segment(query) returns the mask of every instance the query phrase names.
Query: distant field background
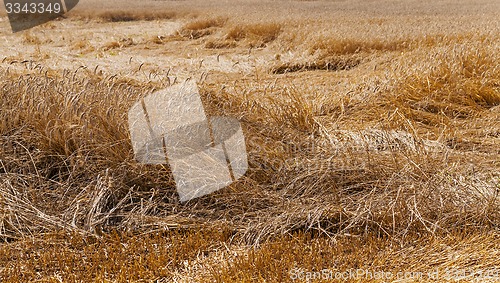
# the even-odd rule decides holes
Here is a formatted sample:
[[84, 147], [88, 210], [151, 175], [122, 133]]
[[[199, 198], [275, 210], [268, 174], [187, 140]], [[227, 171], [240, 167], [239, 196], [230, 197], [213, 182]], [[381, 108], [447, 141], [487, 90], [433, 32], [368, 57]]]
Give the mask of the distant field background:
[[[440, 277], [425, 276], [403, 282], [456, 282], [446, 277], [446, 270], [480, 272], [495, 270], [500, 264], [500, 1], [467, 1], [254, 1], [83, 1], [64, 18], [12, 35], [4, 15], [0, 24], [0, 264], [0, 282], [288, 282], [296, 270], [315, 271], [326, 269], [336, 272], [360, 269], [390, 272], [438, 273]], [[189, 79], [197, 81], [207, 114], [235, 117], [241, 121], [246, 138], [250, 169], [241, 180], [216, 193], [181, 204], [168, 166], [138, 164], [133, 158], [126, 112], [136, 101], [154, 91]], [[360, 276], [352, 282], [384, 282]], [[477, 282], [477, 277], [462, 278], [462, 282]]]

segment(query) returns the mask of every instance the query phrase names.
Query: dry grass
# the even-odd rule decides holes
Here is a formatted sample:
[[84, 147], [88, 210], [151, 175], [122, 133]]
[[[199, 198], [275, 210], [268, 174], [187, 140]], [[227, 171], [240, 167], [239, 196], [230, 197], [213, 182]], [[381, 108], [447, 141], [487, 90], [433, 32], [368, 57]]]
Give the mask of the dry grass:
[[123, 38], [118, 41], [114, 41], [106, 43], [102, 48], [105, 52], [106, 51], [114, 49], [129, 47], [135, 45], [133, 39], [129, 38]]
[[236, 42], [229, 40], [222, 40], [218, 39], [220, 40], [211, 40], [206, 42], [205, 44], [205, 48], [210, 49], [220, 49], [233, 48], [237, 46]]
[[[296, 11], [297, 19], [272, 22], [252, 19], [239, 12], [232, 16], [214, 14], [186, 20], [176, 34], [153, 37], [148, 33], [141, 37], [131, 34], [114, 41], [80, 38], [68, 47], [90, 61], [104, 50], [118, 49], [125, 54], [115, 61], [127, 61], [125, 71], [108, 72], [90, 68], [52, 69], [50, 60], [39, 63], [13, 56], [5, 58], [0, 65], [0, 240], [0, 279], [7, 282], [30, 281], [102, 281], [117, 282], [149, 280], [199, 282], [287, 282], [293, 269], [343, 271], [360, 268], [389, 271], [429, 272], [449, 268], [480, 270], [498, 267], [500, 208], [500, 84], [498, 23], [488, 13], [463, 12], [469, 25], [463, 26], [445, 13], [430, 25], [425, 17], [409, 17], [388, 9], [380, 18], [356, 14], [333, 20], [310, 7], [318, 15], [317, 19]], [[242, 179], [217, 193], [179, 204], [169, 166], [138, 164], [134, 161], [126, 121], [128, 108], [141, 97], [175, 82], [173, 73], [186, 70], [205, 79], [200, 82], [202, 98], [208, 114], [237, 117], [244, 125], [250, 168]], [[159, 66], [164, 67], [163, 55], [179, 57], [166, 78], [156, 80], [146, 73], [147, 64], [134, 65], [136, 51], [157, 58]], [[36, 30], [19, 38], [37, 48], [47, 36]], [[346, 5], [354, 10], [363, 8], [335, 2], [321, 5]], [[140, 75], [130, 80], [129, 73]]]
[[80, 39], [71, 46], [73, 50], [76, 50], [80, 52], [80, 54], [85, 54], [90, 53], [96, 50], [96, 49], [88, 39]]
[[171, 11], [154, 11], [142, 9], [138, 9], [133, 11], [129, 9], [125, 10], [120, 10], [115, 9], [107, 11], [101, 12], [96, 13], [95, 11], [82, 11], [74, 14], [75, 17], [83, 19], [96, 19], [100, 20], [104, 22], [120, 22], [143, 21], [170, 20], [186, 16], [186, 13]]
[[220, 18], [201, 19], [189, 22], [182, 27], [178, 32], [181, 37], [192, 39], [196, 39], [212, 34], [214, 31], [216, 29], [224, 26], [228, 19], [218, 17]]
[[348, 70], [357, 66], [361, 64], [362, 59], [354, 56], [333, 56], [333, 57], [316, 60], [309, 62], [292, 62], [284, 63], [280, 62], [278, 65], [271, 68], [271, 72], [275, 74], [283, 74], [291, 72], [308, 71], [320, 70], [333, 71], [339, 71]]
[[280, 24], [274, 23], [257, 23], [259, 24], [243, 25], [238, 25], [233, 27], [228, 31], [226, 35], [226, 39], [236, 41], [247, 40], [250, 46], [255, 47], [263, 47], [267, 44], [273, 41], [278, 37], [281, 32], [282, 28]]

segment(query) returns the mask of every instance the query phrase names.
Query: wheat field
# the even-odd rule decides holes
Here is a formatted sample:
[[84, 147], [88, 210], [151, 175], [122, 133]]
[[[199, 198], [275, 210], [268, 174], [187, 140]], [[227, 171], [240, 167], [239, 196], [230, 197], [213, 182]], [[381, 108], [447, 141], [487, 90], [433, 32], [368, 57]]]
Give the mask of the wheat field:
[[[340, 1], [336, 0], [138, 1], [115, 0], [106, 2], [91, 0], [82, 2], [62, 18], [13, 35], [4, 13], [0, 20], [0, 282], [500, 282], [500, 11], [500, 2], [493, 0], [379, 0]], [[135, 102], [157, 90], [188, 80], [197, 81], [207, 115], [235, 117], [241, 122], [246, 140], [249, 168], [244, 177], [220, 191], [185, 203], [179, 202], [172, 173], [167, 165], [143, 165], [134, 160], [126, 113]]]

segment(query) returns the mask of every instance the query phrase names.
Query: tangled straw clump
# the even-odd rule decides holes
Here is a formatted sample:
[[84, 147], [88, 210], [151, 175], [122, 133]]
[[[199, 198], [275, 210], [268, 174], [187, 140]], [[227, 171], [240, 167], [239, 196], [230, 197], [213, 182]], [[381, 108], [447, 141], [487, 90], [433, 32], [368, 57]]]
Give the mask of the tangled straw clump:
[[282, 30], [281, 24], [275, 23], [267, 23], [245, 24], [234, 22], [228, 22], [228, 18], [222, 17], [206, 18], [196, 19], [188, 22], [177, 31], [177, 35], [183, 38], [194, 40], [213, 35], [212, 37], [206, 40], [205, 48], [211, 49], [232, 48], [236, 47], [239, 42], [244, 42], [250, 47], [254, 47], [261, 48], [276, 40], [280, 34]]
[[[52, 224], [92, 231], [102, 223], [124, 227], [136, 225], [139, 219], [189, 219], [194, 215], [209, 223], [228, 222], [251, 241], [305, 227], [331, 233], [353, 229], [377, 229], [389, 233], [401, 233], [419, 226], [432, 230], [448, 228], [459, 223], [465, 206], [469, 224], [480, 225], [493, 222], [497, 200], [489, 199], [495, 191], [498, 178], [495, 174], [497, 152], [499, 89], [498, 42], [481, 35], [418, 35], [411, 38], [406, 35], [366, 38], [354, 34], [352, 40], [343, 33], [335, 37], [331, 33], [304, 41], [303, 52], [317, 58], [318, 62], [300, 62], [236, 81], [233, 86], [220, 89], [220, 76], [202, 85], [202, 95], [207, 109], [220, 115], [233, 115], [242, 119], [247, 135], [251, 170], [245, 178], [223, 192], [195, 201], [194, 209], [176, 203], [169, 169], [161, 166], [142, 166], [133, 161], [126, 120], [127, 109], [139, 98], [159, 86], [124, 81], [116, 76], [103, 77], [86, 70], [58, 71], [22, 70], [18, 72], [3, 70], [0, 129], [2, 136], [2, 173], [5, 177], [3, 201], [11, 206], [23, 204], [32, 216], [41, 211]], [[251, 23], [236, 25], [225, 17], [197, 18], [180, 28], [192, 39], [200, 38], [194, 32], [224, 33], [224, 40], [268, 43], [275, 40], [278, 48], [286, 43], [290, 33], [284, 23]], [[283, 78], [298, 70], [306, 72], [330, 71], [326, 77], [342, 74], [353, 80], [356, 87], [344, 93], [313, 91], [305, 86], [294, 86]], [[58, 207], [43, 206], [42, 196], [58, 199], [56, 191], [65, 197]], [[390, 63], [383, 62], [367, 74], [362, 72], [377, 56], [388, 56]], [[22, 229], [10, 217], [4, 227]], [[33, 190], [34, 183], [53, 191]], [[206, 219], [206, 211], [219, 210]], [[241, 211], [241, 219], [229, 217]], [[482, 192], [485, 199], [479, 200], [477, 191]], [[326, 88], [331, 81], [327, 82], [320, 86]], [[19, 187], [26, 191], [17, 194]], [[70, 211], [56, 211], [63, 207]]]
[[[133, 159], [126, 121], [128, 108], [139, 98], [162, 86], [125, 81], [116, 76], [103, 77], [85, 69], [59, 72], [28, 69], [18, 73], [2, 69], [0, 133], [1, 206], [0, 235], [6, 240], [41, 231], [60, 229], [95, 234], [102, 230], [121, 229], [144, 231], [177, 227], [227, 227], [234, 230], [244, 242], [259, 243], [270, 238], [300, 230], [313, 230], [329, 235], [367, 231], [399, 236], [418, 231], [433, 233], [462, 227], [491, 228], [500, 219], [498, 193], [498, 112], [491, 110], [499, 105], [497, 54], [493, 52], [495, 45], [466, 46], [432, 49], [435, 53], [421, 63], [421, 50], [397, 58], [393, 79], [383, 89], [361, 82], [358, 89], [344, 95], [332, 96], [327, 93], [305, 93], [303, 89], [281, 82], [269, 88], [267, 84], [238, 84], [220, 89], [216, 80], [202, 85], [201, 93], [208, 113], [241, 117], [245, 131], [250, 167], [245, 177], [222, 191], [184, 204], [177, 202], [172, 174], [167, 166], [137, 164]], [[374, 88], [374, 94], [359, 96]], [[466, 126], [472, 122], [476, 130]]]
[[227, 33], [225, 39], [230, 40], [239, 41], [245, 39], [249, 41], [250, 46], [255, 47], [262, 47], [271, 42], [277, 39], [280, 34], [282, 30], [282, 26], [277, 23], [260, 23], [262, 24], [241, 25], [237, 25], [231, 28]]
[[227, 20], [226, 18], [219, 17], [217, 18], [199, 19], [186, 23], [178, 32], [179, 36], [191, 39], [197, 39], [209, 35], [213, 33], [215, 29], [223, 27], [226, 24]]
[[[453, 117], [468, 115], [482, 108], [490, 108], [500, 104], [500, 96], [498, 91], [500, 72], [499, 67], [493, 67], [498, 59], [491, 46], [478, 46], [471, 51], [471, 45], [457, 45], [452, 48], [448, 48], [432, 55], [437, 63], [430, 66], [425, 66], [426, 70], [420, 69], [409, 75], [401, 86], [401, 90], [406, 99], [413, 104], [413, 108], [419, 108], [432, 113], [444, 113], [448, 116]], [[424, 101], [432, 101], [436, 104], [428, 104]]]
[[2, 237], [18, 236], [40, 230], [51, 230], [56, 228], [93, 230], [96, 224], [93, 218], [106, 210], [106, 206], [114, 203], [114, 198], [120, 195], [120, 184], [115, 183], [109, 173], [130, 161], [131, 148], [127, 132], [126, 111], [137, 98], [148, 92], [151, 87], [137, 87], [121, 82], [112, 77], [105, 79], [89, 73], [82, 75], [75, 72], [51, 75], [37, 70], [17, 77], [2, 71], [5, 80], [2, 86], [2, 106], [0, 131], [2, 138], [0, 158], [2, 162], [2, 183], [3, 209], [9, 213], [2, 216]]
[[104, 22], [121, 22], [144, 21], [170, 20], [185, 16], [186, 16], [187, 12], [171, 11], [153, 11], [139, 8], [132, 11], [130, 9], [124, 10], [118, 10], [116, 9], [100, 12], [81, 10], [76, 13], [72, 13], [73, 17], [84, 19], [98, 19]]

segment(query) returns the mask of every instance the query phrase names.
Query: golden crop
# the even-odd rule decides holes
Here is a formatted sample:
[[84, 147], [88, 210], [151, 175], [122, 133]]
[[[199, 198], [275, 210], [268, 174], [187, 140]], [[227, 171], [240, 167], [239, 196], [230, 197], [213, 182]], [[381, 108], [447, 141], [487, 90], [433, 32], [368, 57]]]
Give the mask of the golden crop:
[[[233, 6], [216, 1], [152, 1], [144, 6], [115, 0], [95, 11], [90, 0], [65, 18], [17, 35], [4, 35], [0, 63], [0, 282], [280, 282], [291, 281], [290, 274], [294, 269], [343, 271], [358, 268], [427, 273], [448, 268], [465, 268], [479, 271], [499, 266], [500, 196], [500, 6], [494, 0], [444, 1], [237, 1]], [[169, 166], [137, 164], [134, 160], [128, 131], [127, 111], [140, 97], [188, 78], [198, 81], [207, 114], [237, 117], [245, 132], [250, 169], [242, 179], [217, 193], [179, 204]]]

